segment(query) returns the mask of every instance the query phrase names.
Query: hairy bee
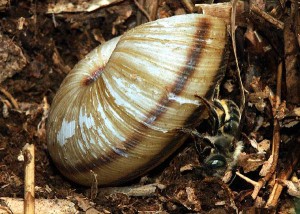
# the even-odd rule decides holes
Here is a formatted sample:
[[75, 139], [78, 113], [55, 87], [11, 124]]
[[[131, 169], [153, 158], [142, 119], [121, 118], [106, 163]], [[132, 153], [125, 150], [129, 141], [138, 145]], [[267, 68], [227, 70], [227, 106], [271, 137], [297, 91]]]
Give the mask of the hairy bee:
[[220, 100], [216, 99], [211, 103], [201, 98], [208, 109], [209, 113], [209, 120], [212, 127], [212, 136], [205, 136], [203, 139], [205, 145], [200, 154], [204, 165], [203, 170], [204, 174], [210, 176], [223, 177], [223, 180], [228, 181], [224, 176], [227, 172], [231, 172], [237, 162], [238, 157], [241, 152], [243, 147], [242, 142], [238, 142], [236, 139], [239, 131], [239, 127], [241, 118], [241, 114], [237, 105], [233, 101], [226, 99]]

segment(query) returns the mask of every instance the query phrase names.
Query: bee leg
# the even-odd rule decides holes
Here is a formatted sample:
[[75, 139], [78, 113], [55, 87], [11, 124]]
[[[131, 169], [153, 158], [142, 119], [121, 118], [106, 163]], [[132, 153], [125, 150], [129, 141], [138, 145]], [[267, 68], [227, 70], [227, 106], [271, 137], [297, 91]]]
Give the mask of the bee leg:
[[216, 135], [217, 132], [220, 126], [220, 122], [219, 119], [218, 114], [214, 105], [209, 101], [205, 98], [198, 95], [195, 95], [195, 97], [196, 97], [201, 100], [201, 101], [204, 105], [208, 111], [209, 118], [208, 119], [209, 122], [212, 128], [212, 135]]

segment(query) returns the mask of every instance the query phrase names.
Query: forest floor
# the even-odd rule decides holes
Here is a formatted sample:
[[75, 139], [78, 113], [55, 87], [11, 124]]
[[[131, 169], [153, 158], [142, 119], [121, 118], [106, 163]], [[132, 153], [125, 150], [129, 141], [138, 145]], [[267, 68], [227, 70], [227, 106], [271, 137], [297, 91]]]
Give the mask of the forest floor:
[[[168, 0], [152, 1], [108, 1], [108, 5], [89, 12], [74, 9], [61, 6], [62, 11], [54, 10], [48, 1], [8, 1], [0, 0], [0, 139], [0, 213], [10, 213], [4, 198], [24, 198], [24, 164], [22, 150], [26, 144], [35, 144], [35, 199], [62, 199], [73, 203], [75, 210], [90, 213], [134, 213], [138, 212], [177, 213], [234, 213], [241, 210], [247, 213], [293, 213], [300, 212], [300, 168], [298, 162], [300, 155], [300, 126], [299, 122], [300, 110], [300, 75], [299, 66], [300, 18], [297, 2], [284, 1], [267, 3], [260, 1], [252, 2], [243, 8], [237, 8], [236, 21], [236, 50], [241, 71], [241, 77], [246, 97], [245, 108], [242, 115], [240, 140], [244, 142], [244, 149], [240, 156], [235, 175], [230, 183], [226, 184], [217, 178], [199, 176], [192, 166], [202, 165], [195, 147], [195, 139], [191, 136], [182, 147], [162, 164], [144, 176], [120, 187], [108, 188], [84, 187], [71, 182], [62, 176], [53, 164], [47, 149], [45, 123], [51, 103], [62, 81], [76, 63], [94, 48], [105, 41], [122, 34], [133, 27], [148, 21], [145, 14], [152, 20], [191, 12], [189, 1], [172, 1]], [[221, 97], [241, 101], [241, 93], [232, 43], [229, 38], [229, 57], [226, 74], [221, 84]], [[198, 12], [202, 2], [197, 1]], [[200, 127], [199, 132], [203, 133], [207, 131]], [[227, 20], [228, 25], [234, 22]]]

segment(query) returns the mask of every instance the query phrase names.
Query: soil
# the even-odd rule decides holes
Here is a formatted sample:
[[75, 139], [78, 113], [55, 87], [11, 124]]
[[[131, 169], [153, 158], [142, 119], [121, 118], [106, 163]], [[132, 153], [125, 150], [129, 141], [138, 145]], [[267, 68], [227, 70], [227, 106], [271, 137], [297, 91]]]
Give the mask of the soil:
[[[155, 191], [148, 195], [140, 196], [130, 196], [120, 193], [101, 195], [102, 189], [83, 187], [71, 182], [62, 176], [52, 162], [47, 149], [45, 123], [49, 106], [62, 81], [75, 64], [100, 43], [123, 33], [141, 21], [139, 9], [133, 1], [125, 1], [109, 5], [89, 13], [82, 12], [46, 14], [48, 1], [10, 1], [10, 5], [0, 9], [0, 33], [3, 37], [3, 46], [0, 52], [2, 70], [7, 69], [9, 73], [1, 84], [1, 88], [11, 94], [11, 98], [2, 91], [0, 111], [0, 181], [0, 197], [24, 198], [24, 162], [20, 161], [22, 157], [22, 149], [25, 144], [34, 144], [36, 153], [35, 166], [35, 197], [49, 199], [68, 199], [75, 203], [78, 210], [82, 212], [88, 211], [79, 204], [75, 196], [88, 199], [92, 207], [102, 213], [133, 213], [147, 211], [170, 213], [185, 213], [189, 212], [206, 213], [234, 213], [238, 210], [248, 213], [289, 210], [282, 205], [290, 203], [293, 210], [299, 209], [299, 200], [284, 189], [274, 209], [266, 209], [265, 204], [274, 185], [274, 176], [266, 187], [260, 190], [256, 199], [252, 199], [253, 185], [238, 176], [234, 176], [228, 185], [217, 178], [199, 174], [196, 168], [202, 164], [195, 146], [195, 140], [192, 136], [181, 148], [166, 161], [143, 177], [122, 185], [134, 189], [136, 185], [142, 186], [155, 183], [162, 184]], [[252, 14], [244, 24], [236, 30], [237, 51], [241, 69], [243, 84], [246, 90], [246, 108], [242, 115], [240, 140], [244, 141], [244, 151], [237, 167], [241, 173], [256, 181], [261, 178], [259, 172], [270, 156], [272, 151], [266, 142], [274, 142], [274, 106], [267, 95], [266, 86], [275, 93], [278, 87], [277, 76], [279, 64], [284, 63], [281, 87], [281, 105], [277, 106], [276, 115], [280, 121], [280, 142], [279, 159], [276, 169], [276, 178], [295, 159], [294, 176], [299, 176], [300, 170], [296, 155], [300, 144], [299, 123], [299, 91], [294, 83], [299, 83], [299, 45], [297, 39], [291, 41], [285, 34], [297, 32], [298, 28], [291, 27], [291, 32], [281, 29]], [[220, 97], [235, 100], [239, 104], [241, 99], [232, 45], [230, 43], [229, 57], [226, 75], [221, 85]], [[160, 17], [174, 15], [181, 11], [187, 11], [180, 2], [162, 1], [158, 4]], [[250, 158], [258, 162], [259, 153], [256, 146], [262, 147], [266, 146], [261, 163], [254, 166], [246, 161]], [[287, 26], [292, 15], [288, 13], [277, 17]], [[203, 134], [207, 133], [207, 121], [197, 130]], [[267, 5], [266, 10], [271, 11], [276, 5]], [[4, 60], [5, 52], [10, 56], [10, 60]], [[18, 107], [14, 106], [12, 99], [16, 100]], [[261, 36], [255, 38], [256, 33]], [[292, 6], [287, 4], [286, 9]], [[287, 42], [292, 43], [287, 47]], [[290, 176], [284, 179], [289, 180]]]

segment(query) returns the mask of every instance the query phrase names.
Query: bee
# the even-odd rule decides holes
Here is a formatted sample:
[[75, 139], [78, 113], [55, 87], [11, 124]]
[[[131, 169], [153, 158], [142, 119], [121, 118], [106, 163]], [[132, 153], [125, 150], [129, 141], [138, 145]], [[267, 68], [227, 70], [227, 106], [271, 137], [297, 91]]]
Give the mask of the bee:
[[237, 137], [239, 133], [239, 129], [241, 118], [241, 114], [239, 108], [232, 100], [224, 99], [220, 100], [216, 99], [211, 102], [208, 101], [203, 98], [200, 98], [204, 104], [207, 108], [209, 113], [209, 122], [212, 127], [212, 135], [206, 136], [203, 137], [204, 146], [202, 150], [197, 150], [200, 154], [200, 159], [202, 160], [203, 164], [202, 170], [205, 175], [223, 178], [224, 181], [228, 181], [229, 177], [231, 177], [231, 173], [235, 166], [236, 166], [239, 155], [243, 149], [243, 145], [241, 141], [237, 141]]

